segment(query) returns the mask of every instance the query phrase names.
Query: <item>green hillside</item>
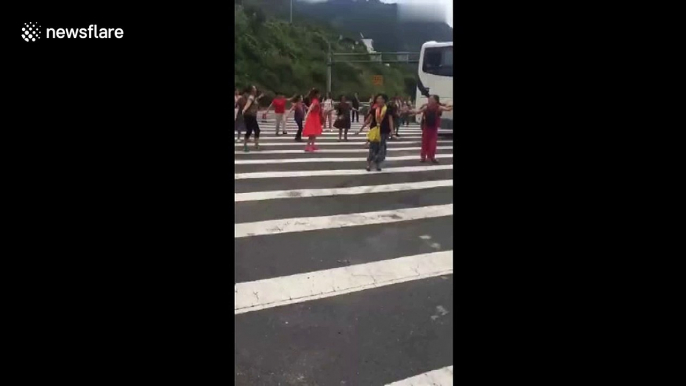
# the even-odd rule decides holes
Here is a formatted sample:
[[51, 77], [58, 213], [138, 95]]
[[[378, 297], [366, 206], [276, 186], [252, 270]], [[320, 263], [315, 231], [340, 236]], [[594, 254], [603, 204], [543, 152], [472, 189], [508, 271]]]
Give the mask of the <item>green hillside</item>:
[[[410, 21], [400, 19], [398, 5], [391, 3], [383, 3], [378, 0], [331, 0], [316, 2], [309, 2], [293, 0], [293, 23], [312, 23], [332, 28], [344, 35], [348, 34], [356, 39], [360, 39], [360, 32], [366, 37], [374, 40], [374, 46], [377, 51], [403, 51], [418, 52], [425, 41], [453, 41], [453, 28], [444, 22]], [[291, 0], [234, 0], [238, 4], [258, 6], [267, 14], [281, 20], [289, 20]]]
[[[235, 4], [235, 60], [235, 83], [239, 88], [253, 84], [265, 92], [268, 97], [278, 90], [286, 95], [303, 94], [313, 87], [326, 91], [326, 68], [328, 41], [334, 52], [366, 52], [362, 44], [354, 44], [358, 37], [346, 35], [323, 24], [309, 23], [303, 20], [292, 25], [285, 21], [273, 17], [261, 7], [253, 5], [245, 0], [244, 5]], [[359, 93], [361, 99], [365, 100], [372, 94], [381, 91], [391, 95], [413, 95], [415, 87], [416, 65], [400, 64], [389, 66], [381, 64], [342, 63], [334, 66], [332, 74], [332, 91], [334, 95]], [[379, 88], [372, 84], [372, 75], [383, 75], [385, 84]], [[266, 98], [263, 102], [268, 103], [271, 98]]]

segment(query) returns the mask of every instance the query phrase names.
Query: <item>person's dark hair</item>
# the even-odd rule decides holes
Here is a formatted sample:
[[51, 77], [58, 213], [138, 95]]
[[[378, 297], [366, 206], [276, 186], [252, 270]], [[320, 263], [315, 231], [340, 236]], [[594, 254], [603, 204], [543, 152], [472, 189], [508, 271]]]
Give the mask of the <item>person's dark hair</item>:
[[342, 100], [347, 99], [345, 95], [343, 94], [339, 96], [339, 100]]
[[440, 104], [440, 99], [438, 95], [433, 95], [430, 97], [434, 98], [437, 104]]
[[318, 96], [319, 96], [319, 90], [315, 88], [311, 89], [308, 95], [308, 97], [310, 100], [315, 97]]
[[295, 95], [294, 102], [300, 102], [302, 100], [302, 96], [298, 95], [296, 97]]
[[375, 101], [381, 96], [385, 103], [388, 102], [388, 96], [386, 94], [380, 93], [381, 94], [377, 94], [374, 98], [374, 102]]
[[253, 85], [249, 86], [247, 86], [244, 91], [245, 93], [250, 94], [252, 93], [254, 87], [255, 91], [255, 95], [259, 94], [258, 93], [257, 87]]

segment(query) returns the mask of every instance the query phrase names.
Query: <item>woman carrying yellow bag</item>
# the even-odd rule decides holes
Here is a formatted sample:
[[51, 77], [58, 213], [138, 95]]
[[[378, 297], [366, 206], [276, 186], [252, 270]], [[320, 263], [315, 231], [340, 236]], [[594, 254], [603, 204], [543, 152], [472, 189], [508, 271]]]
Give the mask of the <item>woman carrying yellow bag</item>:
[[367, 140], [370, 142], [380, 142], [381, 140], [380, 128], [378, 126], [376, 127], [371, 128], [367, 135]]
[[393, 120], [393, 112], [392, 107], [386, 105], [387, 100], [387, 96], [383, 94], [379, 94], [376, 98], [376, 105], [371, 111], [366, 121], [360, 130], [361, 132], [368, 124], [371, 128], [367, 136], [370, 143], [366, 170], [370, 172], [372, 163], [376, 163], [376, 170], [381, 171], [381, 165], [385, 159], [387, 147], [387, 140], [391, 134], [394, 123]]

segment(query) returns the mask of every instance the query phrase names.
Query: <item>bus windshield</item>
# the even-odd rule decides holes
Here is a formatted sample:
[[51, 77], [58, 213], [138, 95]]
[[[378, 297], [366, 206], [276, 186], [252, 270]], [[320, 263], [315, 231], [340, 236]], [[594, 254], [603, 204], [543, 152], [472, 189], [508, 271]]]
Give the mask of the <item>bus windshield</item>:
[[422, 70], [424, 73], [441, 76], [453, 76], [453, 46], [447, 46], [445, 47], [427, 47], [425, 50]]

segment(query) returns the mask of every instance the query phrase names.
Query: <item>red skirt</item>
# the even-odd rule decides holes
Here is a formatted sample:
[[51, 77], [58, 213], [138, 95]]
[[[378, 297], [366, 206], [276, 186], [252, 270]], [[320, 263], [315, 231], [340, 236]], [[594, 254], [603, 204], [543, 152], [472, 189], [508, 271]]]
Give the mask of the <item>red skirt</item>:
[[320, 118], [320, 114], [316, 113], [313, 113], [308, 115], [305, 125], [303, 129], [302, 135], [307, 137], [312, 136], [318, 136], [322, 134], [322, 123]]

